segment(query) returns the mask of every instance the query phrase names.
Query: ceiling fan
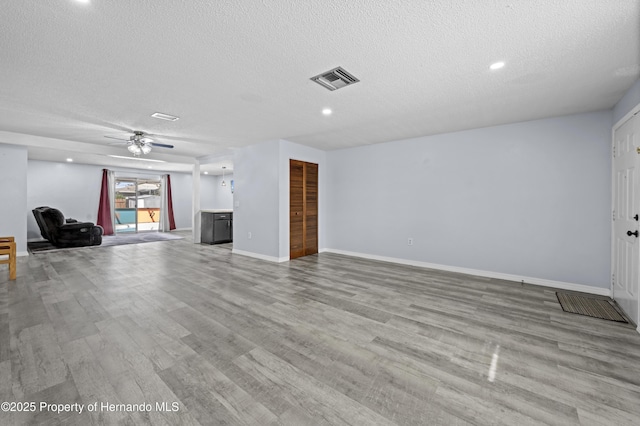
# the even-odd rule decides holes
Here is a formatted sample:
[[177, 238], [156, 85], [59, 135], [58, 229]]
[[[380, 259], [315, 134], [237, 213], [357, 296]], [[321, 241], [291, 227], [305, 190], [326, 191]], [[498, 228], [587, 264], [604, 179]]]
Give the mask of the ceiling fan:
[[124, 139], [110, 136], [104, 136], [107, 138], [113, 139], [120, 140], [127, 144], [127, 149], [135, 156], [139, 156], [142, 154], [147, 154], [151, 151], [152, 147], [168, 148], [171, 149], [175, 146], [166, 144], [156, 143], [149, 135], [142, 131], [133, 131], [133, 135], [131, 135], [128, 139]]

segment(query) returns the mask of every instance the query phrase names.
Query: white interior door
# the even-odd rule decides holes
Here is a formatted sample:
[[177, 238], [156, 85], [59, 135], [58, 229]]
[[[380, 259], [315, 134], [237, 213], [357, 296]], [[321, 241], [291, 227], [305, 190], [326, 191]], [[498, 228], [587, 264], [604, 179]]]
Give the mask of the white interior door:
[[614, 165], [613, 176], [614, 180], [613, 245], [613, 294], [614, 298], [630, 318], [638, 324], [639, 303], [638, 298], [640, 251], [639, 227], [640, 209], [640, 170], [638, 166], [640, 161], [640, 155], [637, 150], [640, 146], [640, 115], [634, 115], [614, 131]]

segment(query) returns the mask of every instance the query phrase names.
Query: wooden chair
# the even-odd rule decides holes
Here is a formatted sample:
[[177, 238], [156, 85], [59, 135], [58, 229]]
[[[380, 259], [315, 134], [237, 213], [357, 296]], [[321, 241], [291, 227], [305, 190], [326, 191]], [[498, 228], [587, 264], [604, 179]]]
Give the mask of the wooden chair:
[[16, 245], [14, 237], [0, 237], [0, 256], [8, 255], [7, 259], [0, 260], [0, 264], [9, 264], [9, 280], [16, 280]]

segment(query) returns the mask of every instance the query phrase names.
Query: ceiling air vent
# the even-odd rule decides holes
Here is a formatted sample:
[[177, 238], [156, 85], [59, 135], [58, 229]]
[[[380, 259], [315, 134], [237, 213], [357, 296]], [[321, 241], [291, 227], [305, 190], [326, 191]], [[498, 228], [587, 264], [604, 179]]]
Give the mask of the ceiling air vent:
[[331, 70], [320, 74], [311, 78], [311, 80], [316, 82], [326, 88], [332, 91], [361, 81], [355, 77], [339, 66]]

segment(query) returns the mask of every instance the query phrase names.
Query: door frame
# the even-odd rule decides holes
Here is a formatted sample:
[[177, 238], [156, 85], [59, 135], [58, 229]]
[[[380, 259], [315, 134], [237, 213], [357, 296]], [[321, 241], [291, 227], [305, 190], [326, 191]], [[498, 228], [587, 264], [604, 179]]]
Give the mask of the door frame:
[[[160, 223], [157, 229], [140, 230], [139, 221], [139, 190], [140, 181], [148, 181], [159, 182], [161, 186], [163, 182], [162, 178], [129, 177], [123, 176], [114, 176], [114, 199], [117, 193], [117, 189], [116, 188], [119, 182], [132, 182], [135, 186], [134, 192], [135, 196], [135, 234], [141, 233], [156, 232], [160, 232]], [[115, 217], [116, 213], [116, 208], [114, 208], [112, 213], [113, 217], [113, 223], [116, 223]], [[118, 233], [114, 225], [114, 235], [118, 234]], [[160, 216], [159, 214], [158, 220], [160, 220]], [[122, 230], [120, 233], [123, 234]]]
[[[291, 187], [291, 167], [292, 161], [315, 165], [318, 171], [317, 190], [316, 198], [317, 203], [316, 218], [317, 216], [316, 231], [316, 252], [313, 254], [317, 254], [321, 252], [320, 245], [320, 222], [321, 212], [320, 214], [321, 193], [320, 170], [321, 162], [316, 159], [312, 160], [303, 160], [296, 157], [288, 157], [287, 160], [286, 174], [287, 178], [286, 203], [286, 249], [286, 258], [282, 258], [282, 261], [287, 261], [292, 260], [291, 255], [291, 199], [290, 195]], [[303, 173], [303, 182], [306, 176]], [[306, 256], [304, 253], [300, 258]]]
[[[611, 156], [611, 196], [610, 235], [611, 233], [610, 250], [611, 255], [610, 264], [610, 297], [615, 299], [614, 287], [615, 257], [615, 231], [614, 227], [615, 195], [616, 188], [615, 173], [615, 159], [613, 153], [615, 142], [615, 131], [629, 120], [636, 116], [640, 119], [640, 102], [612, 126], [610, 150]], [[638, 318], [631, 318], [636, 324], [636, 329], [640, 334], [640, 293], [638, 296]], [[640, 153], [636, 157], [636, 165], [640, 171]], [[640, 265], [640, 256], [636, 260]], [[640, 275], [638, 279], [640, 280]]]
[[[135, 206], [135, 211], [134, 215], [135, 219], [135, 230], [133, 233], [138, 234], [137, 205], [137, 201], [138, 183], [137, 178], [119, 177], [114, 177], [114, 197], [116, 197], [118, 193], [118, 189], [117, 188], [119, 183], [122, 182], [128, 183], [129, 182], [134, 184]], [[122, 231], [118, 232], [117, 228], [118, 227], [114, 226], [114, 235], [126, 233]], [[113, 213], [114, 218], [113, 222], [117, 224], [116, 216], [117, 212], [116, 211], [117, 207], [115, 207]]]

